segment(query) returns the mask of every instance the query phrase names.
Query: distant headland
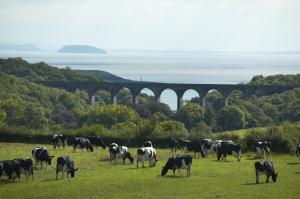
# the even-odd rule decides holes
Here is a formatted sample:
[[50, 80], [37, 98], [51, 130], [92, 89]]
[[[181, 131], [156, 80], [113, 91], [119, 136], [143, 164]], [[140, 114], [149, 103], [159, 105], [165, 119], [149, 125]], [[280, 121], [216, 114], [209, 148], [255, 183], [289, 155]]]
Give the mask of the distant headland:
[[56, 52], [61, 53], [106, 53], [106, 51], [100, 48], [94, 47], [95, 46], [83, 45], [66, 45], [64, 46]]

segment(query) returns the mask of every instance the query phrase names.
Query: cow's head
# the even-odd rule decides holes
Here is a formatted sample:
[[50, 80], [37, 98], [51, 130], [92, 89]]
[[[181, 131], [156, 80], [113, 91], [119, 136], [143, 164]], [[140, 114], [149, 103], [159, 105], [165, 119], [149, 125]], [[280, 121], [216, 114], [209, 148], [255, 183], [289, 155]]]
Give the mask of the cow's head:
[[126, 156], [130, 161], [133, 165], [134, 162], [134, 159], [129, 152], [126, 154]]
[[52, 158], [55, 156], [48, 156], [47, 163], [48, 161], [48, 165], [51, 165]]
[[161, 176], [167, 175], [165, 174], [168, 172], [168, 168], [166, 167], [162, 167]]
[[272, 175], [272, 178], [273, 182], [276, 182], [278, 175], [278, 173], [276, 173]]
[[74, 169], [72, 169], [67, 172], [70, 173], [71, 177], [73, 178], [75, 176], [75, 172], [78, 171], [78, 168]]
[[94, 150], [92, 145], [91, 144], [88, 148], [90, 152], [94, 152], [92, 151]]
[[106, 146], [104, 142], [103, 141], [103, 140], [100, 141], [100, 145], [105, 151]]

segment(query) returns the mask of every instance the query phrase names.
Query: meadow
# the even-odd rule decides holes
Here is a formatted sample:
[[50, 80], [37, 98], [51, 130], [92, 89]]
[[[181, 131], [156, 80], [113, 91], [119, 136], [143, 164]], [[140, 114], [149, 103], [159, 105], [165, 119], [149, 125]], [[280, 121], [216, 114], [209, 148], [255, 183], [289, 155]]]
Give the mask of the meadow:
[[[253, 153], [243, 154], [241, 162], [237, 162], [234, 157], [227, 158], [228, 162], [216, 161], [216, 157], [202, 158], [193, 159], [193, 163], [191, 173], [191, 177], [180, 176], [177, 171], [174, 177], [171, 171], [164, 177], [160, 176], [161, 170], [169, 156], [174, 155], [169, 149], [157, 149], [158, 158], [159, 160], [156, 167], [148, 168], [148, 162], [145, 164], [146, 168], [136, 168], [136, 163], [123, 165], [121, 159], [111, 165], [108, 160], [108, 150], [99, 149], [91, 153], [85, 151], [77, 150], [77, 153], [72, 153], [72, 148], [53, 150], [52, 146], [46, 145], [51, 155], [55, 156], [51, 165], [47, 169], [35, 170], [34, 176], [35, 180], [26, 181], [26, 177], [22, 174], [21, 181], [9, 181], [4, 176], [0, 181], [0, 198], [6, 199], [20, 198], [24, 199], [45, 198], [115, 198], [220, 198], [298, 198], [300, 194], [299, 184], [300, 180], [300, 162], [297, 157], [285, 154], [272, 154], [271, 159], [274, 163], [275, 169], [279, 174], [277, 183], [265, 184], [265, 176], [260, 176], [260, 184], [255, 184], [255, 176], [254, 163], [256, 160]], [[0, 160], [31, 157], [31, 150], [38, 145], [33, 144], [13, 143], [0, 143]], [[70, 155], [75, 160], [75, 166], [79, 169], [74, 178], [67, 178], [61, 179], [61, 172], [57, 181], [55, 178], [55, 172], [56, 158], [63, 155]], [[131, 153], [136, 157], [136, 149], [130, 148]], [[181, 173], [185, 174], [185, 170]]]

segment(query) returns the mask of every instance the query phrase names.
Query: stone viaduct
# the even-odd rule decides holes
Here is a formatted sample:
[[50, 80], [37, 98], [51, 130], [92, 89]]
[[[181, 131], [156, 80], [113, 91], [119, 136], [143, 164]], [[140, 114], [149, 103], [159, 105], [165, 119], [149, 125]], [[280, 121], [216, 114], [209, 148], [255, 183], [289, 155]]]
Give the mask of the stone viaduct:
[[74, 92], [76, 89], [85, 90], [89, 95], [91, 104], [93, 101], [93, 97], [96, 92], [100, 90], [108, 91], [111, 95], [112, 103], [117, 104], [117, 94], [121, 89], [126, 88], [132, 93], [134, 103], [138, 103], [138, 96], [142, 90], [146, 88], [151, 90], [154, 94], [155, 100], [160, 103], [160, 97], [162, 92], [166, 89], [171, 89], [176, 93], [177, 97], [177, 111], [183, 104], [183, 96], [186, 91], [191, 89], [197, 92], [199, 96], [202, 101], [202, 105], [205, 106], [205, 97], [208, 92], [212, 90], [218, 90], [222, 95], [224, 100], [224, 104], [227, 105], [228, 103], [228, 99], [232, 91], [237, 90], [241, 91], [246, 97], [250, 97], [251, 95], [259, 93], [270, 94], [280, 93], [294, 88], [297, 86], [264, 85], [257, 85], [235, 84], [193, 84], [171, 83], [142, 82], [82, 82], [78, 81], [74, 82], [66, 81], [44, 81], [42, 82], [38, 82], [47, 86], [65, 89], [70, 92]]

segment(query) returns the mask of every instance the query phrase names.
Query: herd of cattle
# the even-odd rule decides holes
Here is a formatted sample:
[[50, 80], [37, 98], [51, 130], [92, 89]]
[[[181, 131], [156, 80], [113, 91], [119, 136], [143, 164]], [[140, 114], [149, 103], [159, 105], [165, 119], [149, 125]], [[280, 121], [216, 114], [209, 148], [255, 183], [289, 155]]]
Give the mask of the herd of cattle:
[[[239, 162], [241, 158], [241, 144], [228, 141], [205, 139], [199, 142], [179, 139], [172, 139], [170, 142], [170, 148], [175, 154], [179, 150], [183, 153], [194, 152], [196, 157], [201, 155], [203, 158], [216, 155], [218, 160], [226, 160], [227, 155], [231, 155], [236, 157]], [[20, 174], [25, 174], [28, 182], [30, 175], [34, 181], [34, 169], [38, 169], [38, 166], [43, 169], [43, 166], [51, 165], [52, 160], [54, 156], [50, 155], [46, 147], [44, 146], [37, 146], [32, 151], [32, 155], [33, 159], [22, 159], [6, 160], [0, 161], [0, 178], [4, 175], [8, 176], [8, 179], [20, 178]], [[270, 157], [272, 143], [264, 140], [263, 142], [259, 142], [255, 145], [257, 156], [263, 158], [263, 160], [255, 162], [256, 179], [256, 183], [259, 183], [259, 175], [264, 174], [267, 176], [266, 182], [269, 182], [269, 177], [272, 177], [273, 182], [275, 182], [279, 173], [275, 173], [274, 167], [272, 161], [265, 159]], [[161, 174], [163, 176], [167, 174], [168, 170], [172, 170], [174, 176], [176, 169], [182, 175], [180, 169], [185, 169], [187, 177], [191, 175], [192, 156], [188, 155], [176, 155], [169, 158], [162, 169]], [[153, 145], [150, 141], [146, 141], [143, 145], [143, 147], [137, 149], [136, 159], [137, 169], [140, 162], [143, 167], [145, 167], [144, 162], [148, 161], [150, 167], [154, 167], [158, 161], [156, 151]], [[85, 149], [90, 152], [93, 152], [94, 147], [101, 147], [105, 150], [106, 146], [102, 138], [97, 136], [88, 136], [86, 137], [75, 137], [72, 141], [73, 153], [76, 153], [76, 148]], [[111, 164], [118, 159], [122, 159], [124, 165], [127, 158], [131, 163], [134, 163], [134, 159], [127, 146], [120, 146], [115, 143], [109, 144], [109, 158]], [[56, 180], [58, 177], [58, 173], [62, 172], [62, 179], [64, 176], [64, 172], [66, 172], [68, 176], [74, 177], [78, 168], [75, 168], [74, 160], [69, 156], [62, 156], [57, 158], [56, 171]], [[64, 135], [54, 135], [52, 139], [53, 148], [61, 147], [65, 148], [67, 145], [67, 137]], [[296, 153], [300, 161], [300, 145], [297, 146]]]

